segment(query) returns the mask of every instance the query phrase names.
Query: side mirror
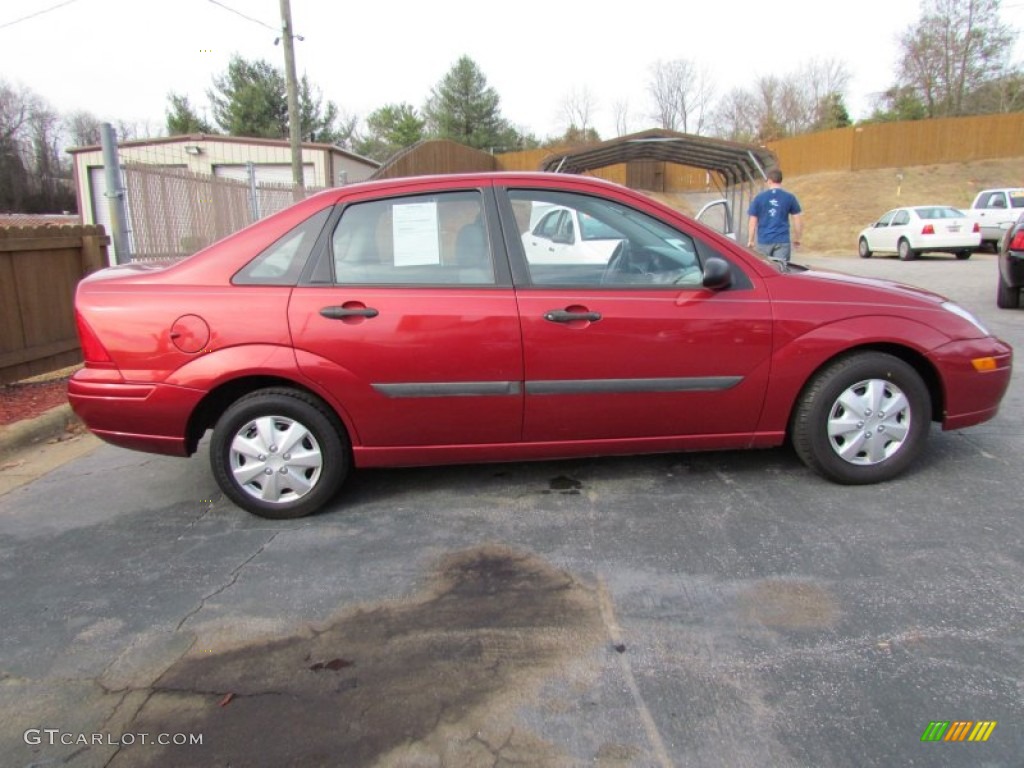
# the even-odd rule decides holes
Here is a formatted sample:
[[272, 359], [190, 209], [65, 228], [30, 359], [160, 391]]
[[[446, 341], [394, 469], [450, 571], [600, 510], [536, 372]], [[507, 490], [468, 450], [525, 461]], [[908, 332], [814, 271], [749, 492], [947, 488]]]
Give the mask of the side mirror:
[[572, 232], [557, 232], [551, 235], [552, 242], [560, 244], [566, 244], [571, 245], [573, 242]]
[[731, 267], [728, 262], [721, 258], [717, 257], [709, 257], [704, 265], [702, 284], [705, 288], [716, 291], [728, 288], [732, 282], [732, 274]]

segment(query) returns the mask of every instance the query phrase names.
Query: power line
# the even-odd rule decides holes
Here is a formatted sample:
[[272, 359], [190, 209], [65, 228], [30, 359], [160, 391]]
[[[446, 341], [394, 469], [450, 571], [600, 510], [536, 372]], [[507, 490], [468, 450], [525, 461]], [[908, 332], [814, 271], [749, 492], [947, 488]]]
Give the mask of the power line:
[[30, 14], [0, 25], [0, 29], [6, 28], [53, 11], [78, 1], [76, 0], [65, 0], [65, 1], [49, 8]]
[[276, 28], [269, 25], [258, 19], [253, 18], [242, 13], [226, 5], [218, 0], [209, 0], [209, 2], [222, 8], [238, 16], [272, 31], [276, 33], [280, 33], [280, 28]]

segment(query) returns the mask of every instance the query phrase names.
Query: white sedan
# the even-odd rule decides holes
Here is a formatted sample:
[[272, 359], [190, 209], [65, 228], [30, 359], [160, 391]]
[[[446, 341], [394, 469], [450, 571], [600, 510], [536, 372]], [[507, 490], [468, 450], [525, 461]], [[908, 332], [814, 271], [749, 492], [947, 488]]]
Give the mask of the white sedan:
[[607, 264], [616, 247], [623, 239], [622, 234], [586, 213], [564, 206], [534, 204], [530, 229], [521, 236], [526, 256], [530, 264]]
[[861, 232], [858, 241], [858, 251], [861, 258], [867, 258], [876, 253], [897, 253], [902, 260], [912, 260], [922, 252], [942, 252], [955, 254], [958, 259], [967, 259], [980, 244], [981, 236], [979, 225], [957, 208], [941, 205], [927, 205], [894, 209], [887, 212], [875, 223]]

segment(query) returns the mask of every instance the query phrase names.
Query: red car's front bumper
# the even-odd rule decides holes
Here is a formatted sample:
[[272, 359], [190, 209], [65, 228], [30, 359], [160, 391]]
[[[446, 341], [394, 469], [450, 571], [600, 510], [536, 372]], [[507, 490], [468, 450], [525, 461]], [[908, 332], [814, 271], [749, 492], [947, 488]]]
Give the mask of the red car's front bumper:
[[952, 342], [934, 350], [931, 356], [940, 370], [944, 387], [944, 409], [942, 424], [943, 430], [954, 430], [978, 424], [993, 418], [998, 410], [1000, 402], [1009, 385], [1012, 371], [1012, 348], [992, 336], [981, 339]]

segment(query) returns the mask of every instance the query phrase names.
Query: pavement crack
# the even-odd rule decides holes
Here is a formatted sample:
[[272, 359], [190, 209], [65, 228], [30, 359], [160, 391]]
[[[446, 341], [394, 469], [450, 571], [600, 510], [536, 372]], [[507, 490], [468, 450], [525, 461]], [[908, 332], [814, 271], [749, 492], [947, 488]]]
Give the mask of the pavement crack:
[[479, 732], [474, 733], [470, 740], [478, 743], [484, 747], [493, 759], [492, 768], [496, 768], [502, 761], [502, 753], [510, 744], [515, 734], [515, 728], [511, 728], [505, 739], [500, 745], [496, 747], [492, 744]]
[[[619, 666], [632, 697], [641, 723], [646, 733], [660, 768], [673, 768], [673, 763], [652, 714], [643, 697], [629, 660], [629, 655], [620, 651], [616, 655]], [[623, 640], [623, 632], [615, 616], [613, 600], [604, 580], [599, 577], [597, 595], [602, 619], [612, 646], [616, 648], [625, 647]]]
[[203, 609], [208, 601], [227, 590], [235, 584], [243, 569], [251, 562], [264, 552], [266, 548], [273, 542], [282, 531], [277, 531], [254, 552], [231, 571], [227, 582], [203, 597], [195, 608], [183, 617], [176, 627], [176, 631], [180, 631], [189, 620]]
[[204, 509], [193, 519], [189, 522], [187, 528], [192, 529], [206, 517], [213, 509], [215, 505], [214, 501], [204, 505]]

